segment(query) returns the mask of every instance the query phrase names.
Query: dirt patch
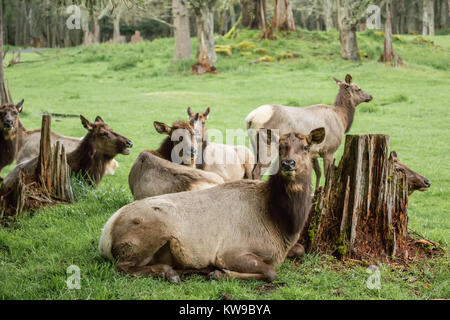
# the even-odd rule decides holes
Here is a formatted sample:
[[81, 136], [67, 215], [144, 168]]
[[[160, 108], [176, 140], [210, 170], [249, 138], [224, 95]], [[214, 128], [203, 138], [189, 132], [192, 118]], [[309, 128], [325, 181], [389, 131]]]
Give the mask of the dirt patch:
[[256, 288], [255, 291], [260, 294], [266, 294], [275, 290], [280, 287], [286, 286], [287, 284], [283, 282], [278, 282], [280, 283], [268, 283]]

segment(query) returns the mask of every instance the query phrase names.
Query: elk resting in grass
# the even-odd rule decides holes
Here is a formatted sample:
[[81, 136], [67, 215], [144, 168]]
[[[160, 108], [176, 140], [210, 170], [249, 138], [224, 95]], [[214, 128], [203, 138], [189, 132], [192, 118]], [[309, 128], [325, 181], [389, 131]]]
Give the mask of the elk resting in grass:
[[[134, 163], [129, 175], [129, 186], [135, 200], [170, 193], [175, 193], [185, 191], [206, 189], [215, 186], [224, 182], [222, 178], [216, 174], [193, 168], [197, 148], [193, 139], [193, 129], [187, 121], [177, 121], [171, 127], [159, 122], [154, 122], [154, 126], [159, 133], [168, 135], [157, 150], [146, 150], [141, 153]], [[183, 140], [186, 144], [185, 148], [180, 150], [179, 159], [184, 161], [183, 165], [172, 162], [172, 152], [177, 145], [179, 145], [180, 141], [172, 141], [171, 137], [173, 132], [179, 130], [184, 133]], [[187, 157], [183, 157], [184, 150], [187, 150]]]
[[202, 145], [202, 155], [196, 159], [201, 159], [200, 161], [196, 161], [197, 168], [200, 169], [218, 174], [227, 182], [239, 180], [245, 178], [251, 179], [255, 162], [255, 158], [251, 150], [246, 147], [241, 145], [235, 146], [210, 142], [207, 139], [206, 120], [208, 119], [210, 108], [207, 108], [204, 113], [194, 113], [190, 107], [189, 107], [187, 111], [191, 124], [194, 126], [196, 137]]
[[[71, 169], [71, 174], [79, 174], [92, 184], [97, 185], [101, 182], [106, 170], [105, 166], [118, 154], [129, 155], [129, 149], [133, 145], [131, 141], [115, 132], [98, 116], [93, 124], [84, 117], [80, 116], [82, 124], [88, 131], [87, 135], [84, 137], [75, 150], [67, 154], [67, 162]], [[10, 188], [18, 181], [21, 169], [28, 174], [34, 173], [38, 161], [38, 157], [19, 163], [9, 174], [3, 182], [3, 187]]]
[[[339, 86], [339, 90], [334, 104], [330, 106], [326, 105], [316, 105], [304, 108], [276, 105], [263, 105], [252, 111], [246, 118], [247, 128], [255, 130], [249, 130], [250, 140], [255, 154], [258, 158], [258, 144], [259, 138], [258, 129], [264, 129], [279, 130], [280, 135], [293, 131], [304, 132], [310, 132], [313, 128], [322, 127], [326, 128], [326, 136], [324, 141], [319, 145], [313, 146], [311, 152], [313, 159], [313, 165], [316, 176], [316, 189], [318, 188], [321, 175], [321, 169], [317, 158], [322, 157], [324, 161], [325, 177], [326, 175], [328, 166], [332, 164], [333, 160], [333, 155], [340, 145], [343, 137], [350, 129], [353, 121], [356, 108], [360, 103], [372, 101], [372, 96], [363, 90], [356, 84], [352, 83], [352, 77], [347, 73], [344, 83], [335, 78], [334, 79]], [[262, 165], [259, 158], [253, 172], [253, 178], [258, 180], [261, 176]]]
[[179, 272], [209, 272], [212, 268], [216, 269], [209, 273], [210, 278], [233, 277], [240, 279], [258, 279], [272, 281], [276, 276], [275, 268], [283, 262], [292, 246], [297, 242], [310, 208], [310, 185], [312, 166], [310, 147], [323, 141], [325, 134], [325, 128], [314, 129], [308, 136], [293, 132], [280, 137], [279, 158], [280, 170], [267, 181], [243, 180], [227, 183], [205, 190], [168, 194], [136, 201], [120, 209], [109, 219], [104, 228], [99, 243], [99, 249], [102, 255], [117, 263], [117, 269], [127, 274], [160, 276], [176, 283], [180, 281]]

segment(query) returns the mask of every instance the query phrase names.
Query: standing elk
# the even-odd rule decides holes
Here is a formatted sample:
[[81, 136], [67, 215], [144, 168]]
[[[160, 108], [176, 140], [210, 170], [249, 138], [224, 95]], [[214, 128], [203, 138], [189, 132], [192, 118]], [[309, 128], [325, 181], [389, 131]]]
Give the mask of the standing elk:
[[[144, 150], [138, 157], [132, 167], [129, 176], [129, 186], [135, 200], [170, 193], [175, 193], [185, 191], [200, 190], [215, 186], [224, 182], [222, 178], [216, 174], [199, 170], [194, 168], [196, 151], [198, 147], [195, 141], [193, 128], [189, 122], [185, 121], [177, 121], [170, 127], [163, 123], [154, 121], [154, 126], [158, 133], [168, 135], [157, 150]], [[179, 151], [179, 159], [184, 159], [182, 165], [172, 162], [172, 153], [175, 147], [181, 142], [174, 136], [173, 136], [176, 141], [172, 141], [172, 133], [178, 131], [184, 133], [182, 141], [185, 147]], [[187, 151], [187, 157], [183, 156], [185, 151]]]
[[210, 108], [207, 108], [204, 113], [194, 113], [190, 107], [188, 107], [187, 111], [189, 119], [195, 130], [196, 138], [202, 142], [202, 154], [198, 156], [196, 162], [197, 168], [210, 172], [214, 172], [223, 178], [225, 182], [235, 181], [245, 178], [252, 179], [252, 171], [255, 163], [255, 159], [251, 150], [246, 147], [241, 145], [235, 146], [215, 143], [207, 141], [206, 119], [208, 119]]
[[[86, 118], [80, 115], [81, 122], [88, 132], [81, 142], [74, 151], [67, 154], [67, 162], [71, 170], [71, 173], [80, 175], [93, 185], [98, 185], [101, 181], [105, 173], [106, 165], [118, 154], [129, 155], [130, 151], [127, 149], [132, 147], [133, 143], [128, 139], [123, 136], [116, 133], [98, 116], [93, 123], [89, 122]], [[36, 157], [35, 158], [19, 163], [8, 175], [3, 182], [2, 189], [5, 190], [11, 189], [19, 180], [20, 172], [23, 171], [28, 174], [33, 174], [40, 158]]]
[[[308, 132], [317, 127], [324, 127], [327, 133], [324, 142], [313, 147], [311, 151], [313, 162], [313, 166], [316, 176], [316, 190], [320, 184], [321, 170], [317, 157], [323, 158], [325, 175], [326, 176], [328, 166], [332, 164], [334, 154], [340, 145], [343, 137], [350, 129], [353, 121], [356, 108], [360, 103], [372, 101], [372, 96], [363, 90], [356, 84], [352, 82], [352, 77], [347, 73], [344, 83], [337, 79], [333, 78], [338, 85], [339, 89], [336, 99], [333, 105], [315, 105], [308, 107], [295, 107], [276, 105], [263, 105], [252, 111], [246, 118], [247, 128], [255, 130], [249, 130], [250, 140], [255, 154], [258, 158], [258, 143], [260, 139], [258, 132], [261, 129], [269, 129], [268, 136], [272, 130], [278, 129], [280, 135], [291, 131]], [[253, 178], [258, 180], [261, 176], [261, 171], [262, 165], [259, 158], [253, 172]]]
[[233, 277], [240, 279], [258, 279], [272, 281], [276, 276], [275, 268], [283, 262], [290, 249], [297, 241], [310, 209], [310, 185], [312, 166], [310, 147], [323, 141], [325, 134], [325, 128], [314, 129], [308, 136], [295, 132], [281, 136], [279, 146], [279, 155], [278, 159], [281, 169], [267, 181], [243, 180], [227, 183], [204, 190], [165, 195], [139, 200], [120, 209], [107, 221], [100, 238], [99, 249], [102, 255], [117, 263], [117, 269], [127, 274], [160, 276], [176, 283], [180, 281], [179, 272], [195, 271], [200, 272], [213, 268], [217, 269], [209, 273], [210, 278]]

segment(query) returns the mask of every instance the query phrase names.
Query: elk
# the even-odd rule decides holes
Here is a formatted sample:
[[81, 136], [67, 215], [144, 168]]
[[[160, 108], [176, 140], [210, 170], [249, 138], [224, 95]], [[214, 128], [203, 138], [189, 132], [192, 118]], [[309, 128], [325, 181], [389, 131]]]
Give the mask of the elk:
[[211, 279], [226, 277], [272, 281], [276, 278], [275, 268], [283, 262], [290, 249], [297, 241], [310, 209], [310, 183], [312, 168], [311, 147], [322, 142], [325, 136], [325, 128], [319, 128], [312, 131], [306, 136], [297, 132], [292, 132], [280, 137], [278, 161], [281, 169], [267, 181], [243, 180], [223, 184], [209, 189], [164, 195], [136, 201], [118, 210], [106, 223], [99, 241], [99, 250], [102, 255], [117, 263], [116, 267], [119, 271], [133, 275], [150, 275], [163, 277], [172, 282], [180, 283], [179, 272], [209, 272], [213, 266], [214, 270], [208, 274]]
[[261, 106], [254, 110], [247, 116], [246, 121], [250, 139], [254, 152], [258, 158], [253, 174], [253, 179], [260, 179], [262, 166], [258, 154], [258, 144], [260, 140], [259, 133], [259, 129], [268, 129], [267, 135], [272, 134], [276, 134], [275, 130], [279, 130], [279, 134], [284, 134], [291, 131], [308, 132], [312, 129], [318, 127], [324, 127], [327, 133], [324, 141], [320, 145], [316, 145], [312, 148], [311, 152], [313, 160], [313, 166], [316, 176], [316, 190], [320, 184], [321, 170], [318, 159], [319, 157], [323, 158], [325, 175], [326, 175], [328, 166], [332, 164], [334, 154], [340, 145], [343, 137], [350, 129], [353, 122], [356, 107], [363, 102], [368, 102], [372, 100], [372, 96], [360, 88], [357, 84], [353, 83], [351, 75], [347, 74], [344, 82], [337, 79], [333, 78], [338, 85], [339, 89], [336, 99], [333, 105], [315, 105], [301, 108], [269, 104]]
[[[215, 186], [224, 182], [222, 178], [216, 174], [193, 168], [195, 163], [194, 158], [196, 154], [197, 147], [195, 143], [193, 128], [189, 122], [185, 121], [177, 121], [171, 127], [163, 123], [155, 121], [154, 126], [158, 133], [168, 135], [157, 150], [144, 150], [138, 157], [133, 165], [129, 175], [129, 186], [135, 200], [158, 195], [193, 190], [199, 190]], [[177, 131], [182, 134], [184, 134], [182, 140], [185, 147], [179, 151], [179, 159], [184, 159], [182, 165], [172, 162], [172, 152], [176, 146], [180, 144], [179, 138], [171, 135]], [[183, 157], [186, 149], [187, 157]]]
[[410, 195], [417, 190], [422, 191], [426, 191], [431, 185], [430, 181], [426, 178], [422, 176], [408, 167], [399, 160], [396, 151], [391, 151], [390, 155], [390, 159], [392, 159], [394, 163], [395, 170], [403, 171], [406, 177], [408, 185], [408, 194]]
[[245, 178], [252, 179], [252, 172], [255, 162], [254, 154], [246, 147], [241, 145], [235, 146], [210, 142], [207, 141], [206, 121], [209, 116], [210, 110], [209, 106], [204, 113], [194, 113], [190, 107], [188, 107], [187, 112], [191, 123], [194, 127], [196, 137], [202, 144], [202, 155], [197, 156], [196, 164], [197, 168], [207, 171], [216, 173], [223, 178], [225, 182], [235, 181]]
[[[127, 149], [132, 147], [133, 143], [128, 139], [114, 132], [103, 120], [100, 116], [97, 116], [94, 123], [89, 122], [84, 116], [80, 115], [81, 122], [88, 132], [81, 142], [74, 151], [67, 154], [67, 162], [70, 168], [72, 174], [80, 175], [93, 185], [97, 186], [101, 181], [105, 173], [107, 163], [110, 163], [113, 158], [118, 154], [129, 155], [130, 151]], [[10, 188], [18, 182], [21, 170], [29, 174], [34, 172], [38, 162], [38, 157], [19, 163], [8, 175], [3, 182], [2, 188]]]
[[[16, 105], [13, 103], [5, 103], [1, 105], [0, 110], [0, 172], [6, 166], [14, 162], [20, 149], [20, 146], [24, 138], [24, 129], [22, 124], [19, 119], [18, 115], [23, 111], [23, 99]], [[2, 181], [1, 176], [0, 181]]]

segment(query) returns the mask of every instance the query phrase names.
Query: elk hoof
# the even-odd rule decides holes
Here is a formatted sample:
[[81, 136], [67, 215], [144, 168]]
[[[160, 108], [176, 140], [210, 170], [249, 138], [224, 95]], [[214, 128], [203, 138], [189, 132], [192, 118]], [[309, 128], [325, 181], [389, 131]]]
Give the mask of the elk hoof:
[[181, 280], [179, 276], [177, 275], [175, 276], [173, 276], [168, 279], [171, 283], [178, 284], [180, 284]]
[[207, 276], [207, 278], [210, 280], [218, 280], [224, 277], [224, 273], [223, 272], [219, 270], [214, 270], [216, 271], [210, 272]]

